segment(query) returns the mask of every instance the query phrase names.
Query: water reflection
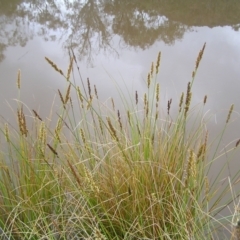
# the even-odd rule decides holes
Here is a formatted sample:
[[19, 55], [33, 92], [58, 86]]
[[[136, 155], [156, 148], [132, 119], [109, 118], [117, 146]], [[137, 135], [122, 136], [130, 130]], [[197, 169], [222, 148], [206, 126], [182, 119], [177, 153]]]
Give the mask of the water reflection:
[[140, 0], [127, 1], [117, 0], [101, 0], [97, 1], [93, 0], [82, 1], [38, 0], [31, 1], [17, 0], [10, 1], [4, 0], [0, 2], [0, 61], [4, 60], [4, 53], [9, 46], [25, 46], [27, 42], [37, 36], [41, 36], [46, 41], [63, 41], [64, 48], [73, 48], [76, 52], [79, 59], [86, 58], [90, 63], [93, 59], [94, 55], [102, 51], [114, 54], [118, 54], [112, 40], [116, 35], [120, 37], [119, 42], [120, 47], [136, 47], [145, 49], [153, 45], [155, 42], [160, 40], [167, 44], [172, 44], [177, 40], [183, 38], [184, 34], [192, 29], [192, 26], [206, 26], [210, 27], [230, 25], [236, 32], [240, 26], [240, 2], [235, 0], [228, 1], [224, 0], [209, 1], [205, 0], [200, 1], [186, 0], [173, 1], [157, 0], [150, 1]]
[[[126, 81], [126, 85], [131, 93], [137, 89], [142, 96], [146, 89], [145, 78], [149, 70], [150, 64], [156, 57], [159, 50], [163, 52], [159, 79], [163, 96], [162, 107], [166, 110], [168, 99], [173, 98], [173, 105], [177, 104], [182, 91], [186, 90], [187, 82], [191, 80], [191, 75], [197, 54], [203, 43], [207, 41], [207, 47], [194, 84], [193, 104], [197, 104], [202, 101], [204, 94], [208, 95], [207, 109], [216, 115], [207, 122], [211, 136], [215, 137], [224, 126], [229, 107], [232, 103], [236, 103], [233, 116], [234, 120], [228, 129], [229, 133], [220, 146], [222, 150], [234, 139], [235, 143], [239, 137], [239, 117], [240, 107], [239, 102], [240, 75], [239, 66], [240, 60], [239, 35], [240, 19], [240, 0], [204, 0], [200, 1], [188, 0], [130, 0], [90, 0], [86, 1], [60, 0], [0, 0], [0, 95], [2, 104], [7, 98], [12, 106], [12, 99], [16, 98], [17, 92], [15, 88], [16, 75], [18, 68], [22, 70], [23, 83], [21, 90], [21, 99], [29, 108], [27, 115], [31, 117], [31, 109], [36, 109], [43, 119], [48, 115], [58, 88], [64, 92], [65, 84], [51, 68], [44, 61], [45, 55], [50, 58], [64, 70], [68, 64], [68, 48], [71, 47], [80, 60], [86, 60], [90, 63], [95, 62], [96, 68], [86, 68], [86, 61], [79, 63], [83, 79], [90, 78], [92, 85], [96, 83], [101, 100], [117, 95], [117, 91], [108, 79], [105, 68], [122, 89], [126, 90], [122, 80]], [[235, 171], [239, 170], [239, 153], [230, 164], [228, 175], [233, 176]], [[10, 106], [0, 106], [0, 115], [6, 116]], [[109, 55], [120, 56], [117, 60], [104, 58]], [[56, 108], [51, 111], [55, 113], [61, 104], [55, 99]], [[6, 120], [15, 122], [12, 112]], [[216, 173], [222, 165], [218, 164], [215, 168]], [[12, 107], [15, 114], [16, 107]], [[66, 53], [61, 53], [64, 48]], [[225, 161], [224, 155], [221, 162]]]

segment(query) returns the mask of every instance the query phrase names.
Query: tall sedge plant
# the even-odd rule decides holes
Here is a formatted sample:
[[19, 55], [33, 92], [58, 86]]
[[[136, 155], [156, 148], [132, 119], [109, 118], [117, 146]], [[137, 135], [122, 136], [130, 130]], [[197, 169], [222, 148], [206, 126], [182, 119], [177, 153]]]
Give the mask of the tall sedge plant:
[[[171, 98], [168, 102], [165, 116], [160, 113], [161, 99], [160, 83], [158, 82], [161, 60], [161, 53], [152, 65], [146, 81], [147, 90], [142, 97], [136, 90], [132, 102], [128, 102], [124, 94], [120, 93], [126, 110], [119, 109], [112, 98], [110, 107], [99, 101], [97, 87], [88, 79], [86, 84], [78, 85], [72, 72], [75, 65], [79, 71], [74, 53], [71, 50], [70, 63], [66, 74], [50, 58], [45, 60], [67, 81], [65, 94], [58, 90], [61, 107], [56, 114], [57, 119], [53, 128], [34, 108], [30, 119], [26, 117], [25, 111], [30, 111], [19, 102], [17, 117], [19, 130], [15, 131], [8, 123], [3, 123], [1, 130], [6, 145], [1, 149], [0, 188], [0, 233], [11, 239], [186, 239], [213, 239], [215, 229], [225, 224], [214, 217], [223, 206], [221, 202], [231, 188], [216, 189], [219, 177], [210, 183], [208, 173], [211, 163], [216, 159], [218, 148], [212, 158], [209, 157], [208, 133], [202, 121], [198, 121], [208, 97], [204, 97], [202, 110], [198, 111], [191, 107], [192, 87], [205, 47], [205, 43], [197, 58], [196, 65], [186, 91], [180, 97], [178, 115], [173, 121], [170, 117]], [[234, 107], [232, 106], [226, 120], [227, 125]], [[32, 119], [33, 128], [29, 129], [29, 123]], [[239, 178], [237, 173], [233, 180]], [[20, 83], [20, 76], [16, 82]], [[195, 116], [196, 120], [190, 122]]]

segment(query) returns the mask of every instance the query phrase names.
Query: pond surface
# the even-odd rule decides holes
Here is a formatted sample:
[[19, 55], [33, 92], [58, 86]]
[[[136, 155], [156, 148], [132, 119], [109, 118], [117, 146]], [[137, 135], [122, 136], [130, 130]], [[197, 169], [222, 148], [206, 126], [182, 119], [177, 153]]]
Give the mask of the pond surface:
[[[195, 66], [195, 61], [199, 51], [206, 41], [206, 49], [195, 80], [193, 90], [193, 105], [202, 102], [204, 95], [208, 94], [208, 102], [205, 109], [213, 116], [209, 122], [209, 127], [212, 133], [218, 132], [225, 122], [230, 105], [234, 102], [235, 108], [229, 131], [222, 144], [223, 149], [230, 141], [236, 142], [240, 137], [239, 117], [240, 105], [240, 2], [236, 0], [216, 0], [212, 1], [204, 0], [199, 1], [189, 0], [154, 0], [150, 1], [142, 0], [98, 0], [79, 1], [69, 0], [1, 0], [0, 7], [0, 114], [11, 123], [16, 108], [11, 109], [8, 105], [15, 106], [14, 102], [18, 95], [16, 86], [17, 72], [21, 68], [22, 85], [21, 90], [21, 100], [31, 109], [36, 109], [41, 116], [47, 117], [57, 93], [57, 89], [65, 89], [66, 83], [63, 78], [50, 67], [44, 58], [46, 56], [52, 60], [63, 70], [67, 71], [69, 60], [69, 49], [73, 50], [77, 58], [82, 78], [84, 81], [88, 78], [98, 87], [98, 91], [103, 100], [113, 97], [117, 94], [114, 82], [124, 89], [126, 85], [130, 92], [146, 90], [146, 77], [152, 63], [156, 58], [160, 50], [162, 55], [159, 79], [161, 87], [163, 102], [171, 98], [175, 104], [191, 79], [192, 72]], [[239, 154], [230, 166], [230, 171], [239, 170]]]

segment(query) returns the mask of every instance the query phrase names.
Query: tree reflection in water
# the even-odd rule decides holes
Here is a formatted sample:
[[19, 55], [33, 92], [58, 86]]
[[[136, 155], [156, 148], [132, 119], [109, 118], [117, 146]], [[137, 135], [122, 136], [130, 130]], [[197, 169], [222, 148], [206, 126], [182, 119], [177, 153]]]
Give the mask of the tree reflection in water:
[[79, 59], [86, 58], [90, 63], [94, 55], [102, 51], [108, 53], [118, 54], [113, 45], [113, 37], [118, 35], [121, 46], [145, 49], [151, 46], [157, 41], [163, 41], [167, 44], [173, 44], [175, 41], [183, 38], [185, 32], [189, 31], [194, 26], [207, 26], [211, 27], [220, 26], [231, 26], [234, 30], [238, 31], [240, 26], [240, 2], [236, 0], [218, 0], [212, 1], [204, 0], [200, 1], [190, 0], [154, 0], [150, 1], [140, 0], [134, 0], [130, 1], [124, 0], [97, 0], [75, 1], [66, 0], [62, 1], [56, 0], [0, 0], [0, 61], [4, 60], [4, 52], [8, 46], [25, 46], [27, 42], [36, 36], [40, 36], [46, 41], [62, 41], [64, 48], [73, 48]]

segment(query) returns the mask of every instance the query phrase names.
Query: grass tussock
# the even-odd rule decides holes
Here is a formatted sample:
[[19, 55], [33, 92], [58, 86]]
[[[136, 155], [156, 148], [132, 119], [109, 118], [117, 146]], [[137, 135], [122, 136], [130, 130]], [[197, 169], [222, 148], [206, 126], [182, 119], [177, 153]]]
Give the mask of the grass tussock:
[[[29, 118], [25, 113], [29, 110], [19, 101], [16, 116], [19, 128], [18, 132], [7, 123], [3, 123], [1, 130], [2, 145], [0, 159], [0, 230], [1, 239], [155, 239], [163, 240], [174, 239], [214, 239], [216, 230], [220, 227], [228, 228], [229, 218], [217, 219], [217, 214], [231, 202], [231, 184], [219, 188], [222, 170], [215, 179], [210, 181], [208, 173], [212, 165], [217, 159], [218, 147], [213, 151], [208, 140], [208, 134], [202, 113], [208, 97], [203, 97], [203, 102], [198, 111], [191, 107], [192, 85], [205, 48], [205, 44], [198, 55], [191, 81], [187, 84], [186, 93], [181, 94], [178, 106], [178, 113], [174, 121], [170, 115], [172, 99], [168, 100], [165, 113], [160, 112], [161, 100], [160, 86], [157, 77], [160, 70], [161, 54], [158, 54], [156, 62], [152, 65], [146, 81], [147, 91], [142, 97], [135, 91], [132, 102], [127, 102], [125, 96], [120, 93], [125, 109], [120, 111], [112, 98], [110, 107], [99, 101], [97, 87], [88, 79], [87, 84], [78, 86], [71, 74], [76, 63], [73, 53], [66, 75], [50, 58], [45, 60], [66, 80], [66, 93], [58, 91], [61, 107], [56, 114], [57, 120], [45, 121], [34, 108]], [[232, 105], [226, 118], [226, 124], [219, 139], [219, 143], [229, 123], [233, 109]], [[17, 88], [21, 91], [19, 70], [17, 80]], [[234, 181], [239, 178], [239, 173], [230, 180]], [[236, 224], [233, 231], [235, 235], [238, 229]], [[235, 151], [240, 141], [230, 151]], [[230, 198], [222, 202], [228, 194]]]

